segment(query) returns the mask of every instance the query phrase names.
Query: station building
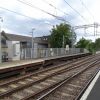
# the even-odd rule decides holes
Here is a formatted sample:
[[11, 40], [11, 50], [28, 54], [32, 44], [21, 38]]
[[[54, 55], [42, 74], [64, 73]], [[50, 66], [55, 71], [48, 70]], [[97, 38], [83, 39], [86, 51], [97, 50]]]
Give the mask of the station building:
[[[1, 40], [2, 56], [2, 60], [4, 61], [11, 60], [11, 61], [15, 60], [28, 59], [34, 57], [32, 58], [36, 58], [38, 53], [38, 48], [48, 48], [49, 44], [48, 43], [48, 36], [38, 37], [33, 38], [33, 51], [32, 48], [32, 37], [20, 35], [13, 34], [2, 32], [1, 33]], [[32, 55], [33, 53], [33, 57]]]

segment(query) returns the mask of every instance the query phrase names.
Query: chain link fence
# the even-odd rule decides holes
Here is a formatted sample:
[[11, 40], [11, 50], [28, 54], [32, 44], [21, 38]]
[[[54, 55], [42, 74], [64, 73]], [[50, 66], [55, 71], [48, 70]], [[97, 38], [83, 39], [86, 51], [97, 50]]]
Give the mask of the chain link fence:
[[[31, 48], [24, 48], [26, 49], [22, 49], [20, 53], [20, 59], [23, 59], [21, 60], [26, 59], [31, 59], [42, 58], [53, 57], [58, 56], [69, 55], [81, 53], [87, 53], [89, 52], [85, 49], [79, 48], [68, 48], [70, 49], [64, 48], [37, 48], [32, 50]], [[33, 53], [33, 57], [32, 55]]]

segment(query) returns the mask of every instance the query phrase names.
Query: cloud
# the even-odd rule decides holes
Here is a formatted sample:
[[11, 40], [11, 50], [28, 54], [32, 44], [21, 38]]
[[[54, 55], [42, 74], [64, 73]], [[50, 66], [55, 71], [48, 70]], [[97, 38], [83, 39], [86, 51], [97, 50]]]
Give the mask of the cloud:
[[[60, 21], [49, 15], [33, 7], [31, 7], [27, 5], [21, 3], [16, 0], [0, 0], [0, 7], [3, 7], [16, 12], [19, 13], [20, 13], [26, 16], [29, 16], [30, 18], [19, 15], [8, 11], [3, 9], [0, 9], [0, 16], [2, 16], [4, 20], [2, 27], [8, 32], [16, 33], [21, 34], [29, 34], [29, 33], [33, 27], [37, 29], [34, 32], [34, 36], [39, 36], [46, 35], [50, 34], [50, 30], [52, 27], [52, 25], [55, 25], [60, 23], [63, 21]], [[92, 16], [89, 13], [86, 9], [81, 3], [80, 0], [66, 0], [69, 4], [83, 16], [86, 20], [86, 21], [77, 13], [67, 5], [64, 1], [65, 0], [23, 0], [21, 1], [29, 2], [33, 5], [48, 12], [64, 18], [67, 20], [65, 21], [69, 21], [72, 26], [87, 24], [93, 23], [94, 21], [98, 22], [100, 22], [99, 6], [100, 2], [99, 0], [83, 0], [84, 4], [86, 4], [87, 8], [89, 9], [93, 16], [94, 16], [95, 20], [93, 20]], [[63, 11], [67, 13], [66, 15], [60, 11], [50, 6], [45, 2], [42, 1], [46, 1], [51, 4]], [[77, 33], [81, 33], [79, 34], [83, 35], [84, 31], [82, 30], [78, 30]], [[45, 21], [49, 21], [51, 25], [45, 23]], [[91, 33], [93, 33], [92, 31]]]

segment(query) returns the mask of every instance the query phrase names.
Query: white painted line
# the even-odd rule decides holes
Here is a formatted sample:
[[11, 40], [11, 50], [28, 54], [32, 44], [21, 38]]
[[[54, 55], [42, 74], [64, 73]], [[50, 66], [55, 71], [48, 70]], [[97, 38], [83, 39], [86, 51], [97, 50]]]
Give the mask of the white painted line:
[[86, 100], [91, 91], [94, 86], [100, 75], [100, 70], [98, 73], [89, 86], [86, 90], [84, 94], [83, 95], [80, 100]]

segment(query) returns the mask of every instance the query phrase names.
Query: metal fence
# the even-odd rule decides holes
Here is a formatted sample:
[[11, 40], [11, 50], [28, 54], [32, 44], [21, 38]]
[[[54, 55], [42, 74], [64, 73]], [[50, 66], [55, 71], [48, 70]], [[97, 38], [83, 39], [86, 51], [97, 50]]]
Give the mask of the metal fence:
[[[22, 49], [20, 53], [20, 59], [28, 59], [41, 58], [53, 57], [58, 56], [69, 55], [81, 53], [85, 53], [89, 52], [85, 49], [79, 48], [68, 48], [70, 49], [64, 48], [36, 48], [32, 50], [31, 48], [25, 48], [27, 49]], [[33, 57], [32, 55], [33, 53]]]

